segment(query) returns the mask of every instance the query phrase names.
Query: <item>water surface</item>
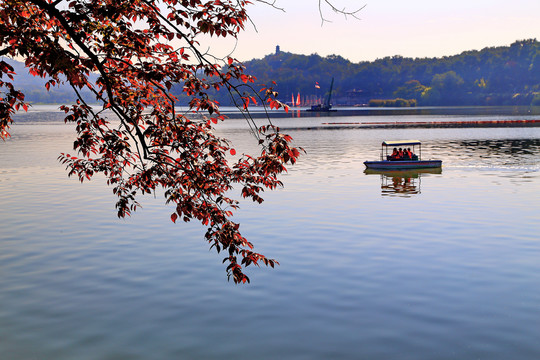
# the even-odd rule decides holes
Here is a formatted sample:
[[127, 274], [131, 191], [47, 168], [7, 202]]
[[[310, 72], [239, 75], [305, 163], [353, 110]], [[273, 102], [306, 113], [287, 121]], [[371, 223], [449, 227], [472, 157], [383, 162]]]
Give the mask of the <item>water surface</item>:
[[[537, 340], [540, 327], [540, 202], [540, 127], [473, 129], [290, 129], [296, 143], [308, 152], [283, 178], [285, 188], [266, 193], [263, 205], [244, 203], [235, 218], [256, 249], [282, 263], [275, 269], [247, 269], [253, 283], [245, 287], [228, 283], [220, 258], [203, 240], [204, 229], [196, 224], [171, 224], [170, 211], [159, 196], [143, 198], [143, 208], [126, 220], [116, 219], [113, 196], [100, 177], [83, 184], [68, 177], [56, 158], [60, 152], [70, 151], [73, 139], [72, 126], [36, 120], [12, 127], [13, 138], [0, 144], [0, 216], [3, 224], [0, 241], [0, 359], [229, 359], [540, 359], [540, 345]], [[423, 158], [443, 158], [442, 172], [402, 176], [415, 186], [414, 192], [398, 192], [384, 184], [394, 185], [392, 176], [364, 173], [363, 161], [378, 158], [381, 140], [421, 139]], [[238, 152], [253, 150], [256, 144], [241, 120], [232, 120], [220, 127], [220, 133], [232, 138]], [[312, 123], [320, 120], [309, 118], [300, 120]]]

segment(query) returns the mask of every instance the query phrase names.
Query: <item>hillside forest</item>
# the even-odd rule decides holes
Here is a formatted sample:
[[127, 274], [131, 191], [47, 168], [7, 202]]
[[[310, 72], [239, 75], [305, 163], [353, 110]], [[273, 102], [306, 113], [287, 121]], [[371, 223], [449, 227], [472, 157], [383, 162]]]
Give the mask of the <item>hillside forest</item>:
[[[391, 105], [418, 106], [512, 105], [540, 106], [540, 42], [535, 39], [515, 41], [509, 46], [485, 48], [481, 50], [466, 51], [457, 55], [438, 58], [407, 58], [400, 56], [387, 57], [367, 62], [353, 63], [338, 55], [323, 57], [316, 54], [301, 55], [279, 50], [261, 59], [255, 59], [245, 62], [246, 73], [256, 76], [258, 84], [270, 84], [275, 81], [274, 89], [279, 92], [279, 100], [288, 104], [300, 94], [303, 104], [308, 105], [325, 97], [334, 78], [332, 101], [335, 106], [356, 106], [375, 105], [383, 106], [389, 103], [382, 100], [394, 99]], [[63, 87], [51, 89], [48, 93], [44, 87], [45, 79], [32, 79], [20, 62], [14, 66], [21, 79], [17, 84], [26, 91], [28, 101], [35, 103], [62, 103], [74, 99], [71, 89]], [[212, 95], [224, 106], [232, 105], [231, 98], [227, 92], [221, 91]], [[182, 99], [182, 84], [173, 88], [174, 93]]]
[[[333, 98], [335, 105], [363, 105], [374, 99], [414, 99], [419, 106], [486, 105], [540, 105], [540, 42], [534, 39], [513, 42], [510, 46], [485, 48], [481, 50], [466, 51], [458, 55], [439, 58], [408, 58], [396, 56], [355, 64], [337, 55], [332, 55], [324, 58], [315, 54], [307, 56], [278, 51], [274, 54], [245, 63], [248, 72], [254, 74], [263, 84], [275, 80], [283, 101], [291, 102], [292, 94], [300, 93], [309, 97], [328, 91], [332, 77], [335, 78]], [[322, 89], [316, 88], [317, 82]]]

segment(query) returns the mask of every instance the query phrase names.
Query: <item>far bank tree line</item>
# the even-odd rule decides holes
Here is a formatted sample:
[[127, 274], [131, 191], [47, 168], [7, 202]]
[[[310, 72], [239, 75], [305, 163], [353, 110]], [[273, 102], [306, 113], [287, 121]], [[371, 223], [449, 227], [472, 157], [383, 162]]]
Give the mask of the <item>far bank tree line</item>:
[[[540, 106], [540, 42], [535, 39], [515, 41], [509, 46], [488, 48], [464, 52], [458, 55], [439, 58], [407, 58], [400, 56], [387, 57], [370, 62], [353, 63], [338, 55], [323, 57], [316, 54], [300, 55], [282, 51], [246, 62], [246, 73], [256, 76], [258, 83], [270, 84], [275, 80], [280, 102], [290, 103], [292, 95], [296, 98], [299, 92], [303, 98], [324, 98], [334, 77], [334, 91], [332, 97], [334, 105], [413, 106], [500, 105], [511, 105]], [[71, 89], [60, 87], [48, 92], [44, 88], [45, 79], [24, 76], [19, 83], [25, 88], [28, 101], [34, 103], [63, 103], [74, 99]], [[232, 105], [231, 97], [223, 92], [209, 91], [209, 96], [216, 98], [223, 106]], [[171, 91], [180, 98], [180, 103], [187, 102], [182, 93], [182, 85], [175, 85]], [[15, 63], [16, 73], [25, 74], [23, 63]], [[87, 100], [92, 102], [93, 97], [87, 93]]]
[[[467, 51], [458, 55], [439, 58], [405, 58], [401, 56], [388, 57], [371, 62], [352, 63], [340, 56], [334, 55], [323, 57], [315, 54], [307, 56], [281, 52], [246, 62], [247, 72], [256, 76], [261, 83], [276, 81], [281, 100], [288, 102], [293, 94], [325, 96], [333, 76], [335, 80], [334, 84], [333, 103], [339, 105], [364, 105], [370, 102], [376, 106], [445, 105], [532, 105], [540, 106], [540, 42], [534, 39], [513, 42], [510, 46], [486, 48], [478, 51]], [[317, 82], [321, 89], [314, 87]], [[393, 102], [389, 99], [399, 99]]]

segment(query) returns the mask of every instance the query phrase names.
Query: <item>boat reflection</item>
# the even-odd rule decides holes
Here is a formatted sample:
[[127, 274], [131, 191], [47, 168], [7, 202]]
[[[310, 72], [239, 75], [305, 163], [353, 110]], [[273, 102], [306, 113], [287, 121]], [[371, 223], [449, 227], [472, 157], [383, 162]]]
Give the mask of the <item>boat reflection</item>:
[[442, 174], [442, 168], [415, 169], [411, 170], [382, 170], [370, 169], [368, 168], [363, 172], [367, 175], [381, 175], [381, 196], [395, 196], [410, 197], [421, 192], [421, 176], [424, 174]]

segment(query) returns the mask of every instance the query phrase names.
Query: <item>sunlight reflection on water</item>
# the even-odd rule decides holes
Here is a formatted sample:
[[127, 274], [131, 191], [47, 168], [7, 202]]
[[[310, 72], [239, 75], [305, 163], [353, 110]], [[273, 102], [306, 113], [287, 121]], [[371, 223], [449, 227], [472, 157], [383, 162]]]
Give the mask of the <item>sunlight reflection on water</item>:
[[[116, 219], [113, 196], [100, 177], [84, 185], [68, 177], [56, 160], [59, 152], [71, 150], [72, 136], [68, 125], [14, 125], [12, 139], [0, 144], [0, 217], [4, 224], [0, 239], [0, 359], [93, 359], [252, 358], [322, 359], [337, 358], [393, 359], [537, 359], [540, 355], [537, 334], [540, 327], [540, 237], [538, 194], [540, 189], [540, 128], [469, 129], [379, 129], [291, 130], [296, 143], [308, 152], [283, 178], [285, 188], [264, 194], [266, 201], [260, 206], [245, 202], [234, 218], [242, 224], [243, 234], [255, 244], [255, 250], [280, 260], [281, 265], [275, 269], [250, 269], [251, 286], [235, 286], [227, 282], [220, 259], [202, 239], [204, 230], [195, 224], [173, 225], [161, 198], [143, 198], [143, 208], [127, 220]], [[377, 158], [382, 139], [418, 138], [423, 141], [422, 151], [425, 156], [444, 159], [441, 174], [419, 174], [416, 194], [385, 196], [381, 174], [365, 175], [363, 161]], [[220, 130], [240, 152], [253, 150], [256, 142], [237, 125]]]

